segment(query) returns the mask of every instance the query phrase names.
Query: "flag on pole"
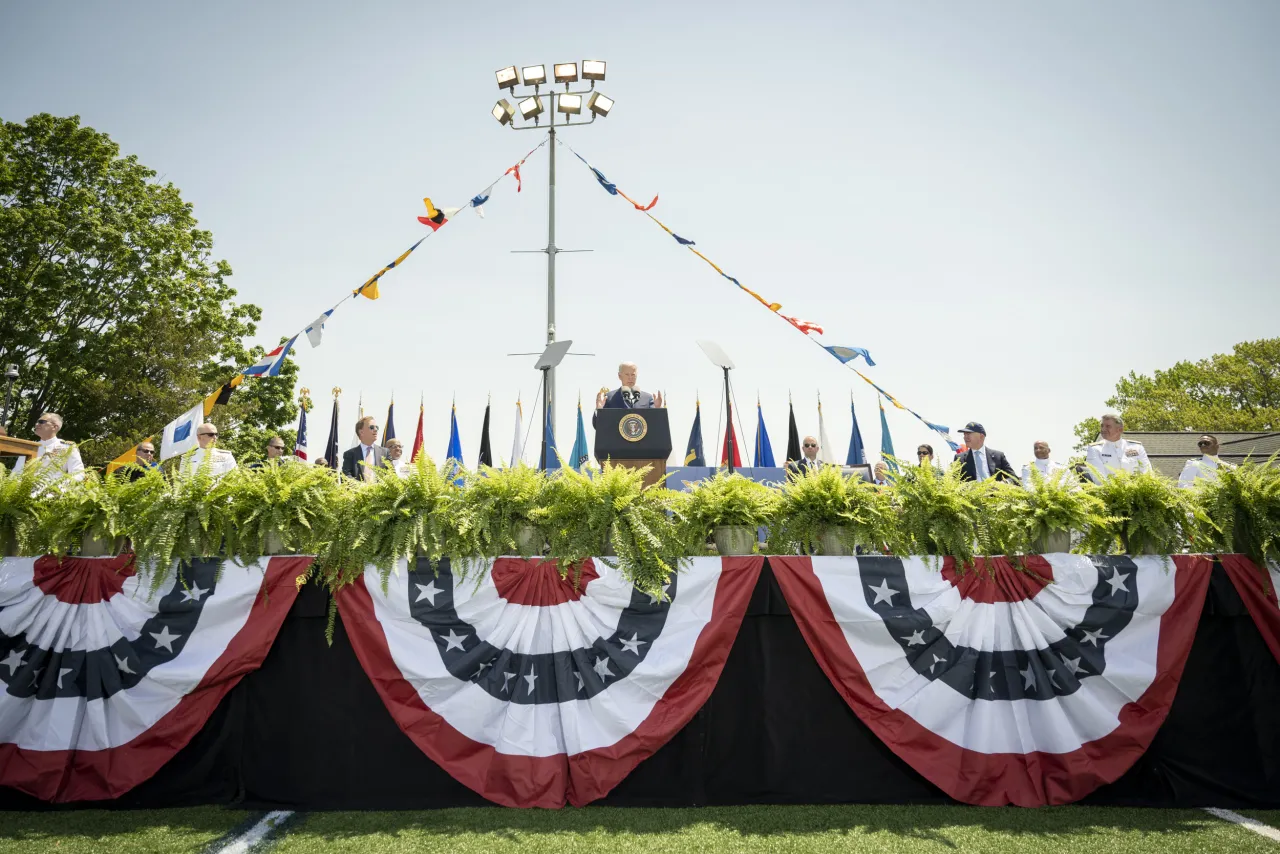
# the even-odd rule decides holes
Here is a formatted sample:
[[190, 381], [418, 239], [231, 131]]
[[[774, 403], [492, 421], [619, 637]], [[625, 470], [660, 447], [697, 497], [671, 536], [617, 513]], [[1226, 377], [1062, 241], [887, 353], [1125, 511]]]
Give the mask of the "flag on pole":
[[802, 455], [800, 439], [794, 415], [794, 408], [789, 395], [789, 414], [788, 437], [786, 456], [786, 462], [790, 463], [798, 461]]
[[295, 441], [294, 456], [301, 460], [305, 461], [308, 459], [307, 444], [307, 432], [306, 409], [300, 406], [300, 418]]
[[451, 421], [449, 441], [445, 459], [460, 463], [463, 459], [459, 433], [456, 418], [456, 403], [451, 406]]
[[553, 426], [550, 416], [550, 412], [546, 412], [544, 419], [544, 438], [541, 463], [542, 471], [551, 472], [560, 469], [561, 465], [556, 447]]
[[740, 448], [740, 444], [737, 439], [731, 420], [725, 434], [720, 463], [722, 465], [728, 465], [730, 457], [729, 450], [730, 440], [732, 436], [732, 463], [735, 468], [741, 467]]
[[891, 471], [898, 472], [898, 466], [896, 462], [893, 444], [887, 423], [885, 412], [882, 399], [878, 397], [881, 427], [881, 456]]
[[478, 468], [481, 466], [493, 467], [493, 460], [490, 441], [490, 414], [491, 410], [490, 403], [487, 402], [484, 414], [478, 461]]
[[514, 440], [509, 465], [513, 467], [523, 462], [523, 457], [524, 449], [522, 428], [523, 430], [522, 403], [518, 397], [516, 407]]
[[322, 338], [323, 328], [326, 321], [333, 313], [334, 309], [329, 309], [313, 321], [304, 331], [308, 338], [310, 345], [314, 348], [320, 345]]
[[295, 335], [284, 344], [264, 355], [255, 363], [243, 371], [244, 374], [254, 376], [265, 376], [274, 377], [279, 375], [282, 366], [298, 336]]
[[758, 398], [757, 405], [758, 416], [754, 455], [754, 467], [775, 467], [776, 465], [769, 438], [763, 418], [761, 403]]
[[393, 394], [389, 405], [382, 437], [382, 444], [385, 446], [390, 440], [395, 438], [394, 420], [394, 397]]
[[838, 459], [835, 454], [825, 428], [825, 424], [819, 393], [817, 405], [818, 413], [819, 434], [818, 438], [820, 447], [819, 451], [818, 460], [824, 463], [836, 463]]
[[852, 428], [846, 461], [846, 465], [865, 465], [865, 450], [855, 412], [851, 392], [851, 408]]
[[197, 447], [196, 432], [204, 417], [204, 404], [202, 400], [189, 410], [172, 421], [164, 428], [160, 456], [162, 461], [182, 454]]
[[416, 460], [422, 449], [424, 442], [424, 430], [423, 419], [424, 407], [420, 398], [420, 408], [416, 431], [410, 458], [411, 463]]
[[706, 466], [704, 454], [702, 433], [701, 428], [700, 399], [696, 404], [695, 419], [692, 426], [683, 463], [687, 466]]
[[589, 454], [580, 398], [577, 409], [577, 419], [575, 440], [571, 455], [571, 467], [576, 471], [581, 471], [582, 467], [589, 461]]
[[339, 453], [339, 415], [338, 396], [335, 392], [332, 411], [330, 430], [326, 444], [324, 457], [325, 463], [329, 468], [337, 470], [340, 466]]
[[[363, 408], [362, 393], [361, 391], [358, 401], [358, 411], [356, 425], [365, 417]], [[357, 431], [353, 428], [353, 434], [351, 442], [347, 449], [354, 448], [362, 443]]]

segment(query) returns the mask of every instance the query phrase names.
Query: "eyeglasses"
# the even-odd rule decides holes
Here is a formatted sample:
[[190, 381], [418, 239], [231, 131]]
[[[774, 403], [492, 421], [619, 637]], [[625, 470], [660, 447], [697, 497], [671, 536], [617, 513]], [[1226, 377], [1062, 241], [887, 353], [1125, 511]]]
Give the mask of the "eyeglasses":
[[813, 443], [805, 443], [804, 442], [803, 447], [808, 448], [817, 448], [818, 446], [817, 444]]
[[219, 434], [216, 432], [207, 432], [198, 434], [200, 436], [212, 437], [216, 438]]
[[40, 419], [35, 422], [36, 425], [48, 425], [54, 423], [47, 419]]
[[1197, 443], [1198, 447], [1206, 447], [1212, 445], [1213, 442], [1202, 440]]
[[151, 455], [155, 454], [154, 449], [144, 449], [140, 448], [137, 450], [137, 454], [146, 455]]

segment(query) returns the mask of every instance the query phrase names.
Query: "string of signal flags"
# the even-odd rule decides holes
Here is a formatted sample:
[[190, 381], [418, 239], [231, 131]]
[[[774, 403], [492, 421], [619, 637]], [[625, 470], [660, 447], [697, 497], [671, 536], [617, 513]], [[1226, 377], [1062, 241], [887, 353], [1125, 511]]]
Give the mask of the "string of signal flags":
[[[375, 301], [380, 297], [379, 282], [388, 272], [402, 265], [418, 247], [465, 208], [438, 208], [429, 197], [423, 199], [425, 213], [416, 219], [431, 230], [372, 276], [279, 345], [252, 364], [236, 372], [231, 379], [164, 428], [160, 460], [169, 459], [195, 447], [196, 428], [218, 404], [227, 402], [233, 390], [250, 377], [277, 376], [298, 339], [305, 334], [312, 347], [319, 346], [325, 325], [342, 304], [359, 297]], [[929, 421], [865, 375], [852, 364], [860, 356], [870, 367], [876, 365], [868, 350], [862, 347], [824, 344], [815, 337], [826, 333], [821, 324], [781, 313], [781, 303], [772, 302], [744, 285], [696, 247], [696, 242], [678, 234], [651, 213], [658, 202], [658, 195], [643, 205], [631, 198], [579, 153], [562, 140], [556, 139], [590, 171], [597, 182], [605, 191], [630, 203], [678, 243], [698, 257], [718, 273], [857, 375], [897, 408], [907, 412], [940, 436], [954, 450], [959, 450], [945, 426]], [[521, 166], [548, 141], [547, 137], [469, 200], [466, 206], [474, 210], [482, 219], [484, 205], [489, 201], [497, 184], [509, 175], [515, 179], [518, 193], [522, 190]], [[136, 456], [137, 444], [108, 464], [108, 471], [133, 461]]]

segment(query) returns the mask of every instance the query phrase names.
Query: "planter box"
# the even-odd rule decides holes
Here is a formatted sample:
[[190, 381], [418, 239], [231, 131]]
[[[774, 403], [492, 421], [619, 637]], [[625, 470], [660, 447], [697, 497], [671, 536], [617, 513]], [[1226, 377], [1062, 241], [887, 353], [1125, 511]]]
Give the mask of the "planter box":
[[824, 556], [850, 556], [855, 552], [845, 544], [842, 538], [847, 529], [837, 526], [832, 526], [821, 531], [818, 540], [818, 554]]
[[713, 537], [718, 553], [723, 556], [740, 556], [751, 555], [756, 541], [756, 529], [746, 526], [722, 526], [714, 528]]

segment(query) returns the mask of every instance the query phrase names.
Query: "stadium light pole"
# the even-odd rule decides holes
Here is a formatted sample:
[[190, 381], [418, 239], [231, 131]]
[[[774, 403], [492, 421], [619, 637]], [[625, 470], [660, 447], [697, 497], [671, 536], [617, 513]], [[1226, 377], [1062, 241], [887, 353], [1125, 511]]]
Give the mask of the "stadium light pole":
[[[490, 112], [500, 124], [515, 130], [545, 131], [550, 139], [549, 151], [548, 242], [544, 249], [526, 251], [544, 253], [547, 257], [547, 306], [546, 341], [549, 346], [556, 341], [555, 294], [555, 257], [562, 252], [590, 251], [561, 249], [555, 243], [556, 195], [556, 128], [588, 125], [610, 113], [614, 101], [595, 89], [596, 83], [605, 79], [606, 62], [598, 60], [584, 60], [580, 63], [557, 63], [552, 66], [552, 80], [548, 80], [545, 65], [516, 67], [509, 66], [495, 72], [498, 86], [508, 95], [498, 101]], [[555, 424], [555, 367], [545, 374], [551, 424]], [[589, 120], [574, 121], [572, 117], [585, 111], [591, 114]], [[590, 83], [589, 88], [572, 91], [571, 87], [581, 81]], [[548, 126], [544, 129], [539, 124], [544, 113], [548, 115]], [[553, 86], [564, 84], [564, 92], [555, 92]], [[557, 113], [563, 120], [556, 124]], [[524, 124], [517, 124], [518, 117]]]

